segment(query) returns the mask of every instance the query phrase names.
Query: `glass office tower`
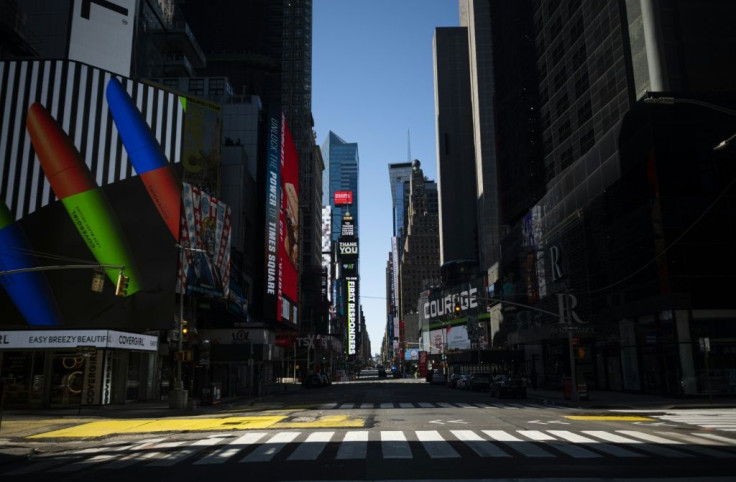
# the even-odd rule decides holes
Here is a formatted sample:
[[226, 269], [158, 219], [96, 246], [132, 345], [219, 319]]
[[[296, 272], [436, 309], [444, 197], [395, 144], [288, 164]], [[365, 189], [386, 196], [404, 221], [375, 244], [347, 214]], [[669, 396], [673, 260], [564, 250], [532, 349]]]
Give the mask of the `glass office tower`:
[[[340, 235], [340, 228], [343, 215], [349, 210], [354, 220], [355, 236], [359, 238], [358, 193], [358, 175], [359, 167], [358, 144], [347, 142], [330, 130], [327, 140], [323, 143], [321, 150], [325, 165], [325, 174], [323, 178], [323, 199], [329, 199], [329, 204], [332, 208], [331, 233], [331, 239], [335, 242]], [[352, 191], [352, 205], [335, 205], [334, 193], [338, 191]]]

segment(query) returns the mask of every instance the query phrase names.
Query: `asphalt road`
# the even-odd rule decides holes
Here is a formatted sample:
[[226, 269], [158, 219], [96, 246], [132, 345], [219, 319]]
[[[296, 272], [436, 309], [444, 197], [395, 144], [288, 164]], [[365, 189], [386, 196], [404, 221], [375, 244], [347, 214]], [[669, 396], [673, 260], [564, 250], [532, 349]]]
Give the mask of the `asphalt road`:
[[[81, 432], [84, 424], [68, 428], [79, 432], [61, 435], [48, 432], [33, 439], [37, 453], [0, 466], [0, 479], [5, 480], [80, 480], [129, 481], [138, 479], [167, 481], [248, 480], [477, 480], [540, 479], [631, 480], [736, 480], [736, 437], [735, 433], [665, 417], [663, 413], [630, 413], [542, 405], [530, 399], [494, 399], [486, 392], [467, 392], [412, 379], [378, 379], [370, 371], [367, 378], [321, 388], [293, 390], [280, 396], [270, 407], [230, 407], [226, 413], [156, 420], [134, 420], [123, 430], [116, 420], [95, 421], [104, 433]], [[712, 418], [734, 417], [733, 409], [712, 412]]]

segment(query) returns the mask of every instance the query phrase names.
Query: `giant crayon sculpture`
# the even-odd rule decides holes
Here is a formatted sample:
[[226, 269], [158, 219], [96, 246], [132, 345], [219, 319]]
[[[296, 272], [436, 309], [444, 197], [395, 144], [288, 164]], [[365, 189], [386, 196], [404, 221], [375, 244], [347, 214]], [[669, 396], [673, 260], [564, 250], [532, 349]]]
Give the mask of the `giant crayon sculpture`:
[[132, 165], [142, 180], [151, 198], [175, 240], [179, 240], [179, 231], [181, 196], [181, 186], [165, 157], [156, 139], [130, 97], [116, 78], [111, 78], [108, 83], [106, 91], [106, 98], [115, 124]]
[[[129, 277], [128, 296], [140, 291], [140, 284], [133, 261], [133, 257], [128, 246], [123, 232], [109, 203], [102, 190], [98, 187], [89, 170], [72, 142], [62, 128], [40, 103], [33, 103], [29, 109], [26, 122], [33, 146], [45, 174], [56, 196], [60, 199], [81, 236], [98, 262], [103, 265], [116, 265], [125, 267], [125, 275]], [[115, 283], [120, 272], [116, 269], [106, 269], [108, 278]]]
[[[0, 283], [28, 324], [42, 326], [57, 325], [61, 323], [61, 314], [44, 272], [30, 271], [8, 275], [0, 276]], [[32, 247], [28, 238], [20, 225], [14, 221], [4, 202], [0, 201], [0, 271], [10, 271], [38, 267], [35, 257], [30, 254]]]

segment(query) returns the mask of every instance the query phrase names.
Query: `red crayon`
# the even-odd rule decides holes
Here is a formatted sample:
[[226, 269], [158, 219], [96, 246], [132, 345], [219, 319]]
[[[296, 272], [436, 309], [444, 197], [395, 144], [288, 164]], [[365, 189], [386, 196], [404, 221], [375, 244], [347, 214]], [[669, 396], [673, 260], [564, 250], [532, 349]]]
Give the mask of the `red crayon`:
[[[41, 104], [35, 103], [29, 108], [26, 123], [34, 149], [45, 174], [55, 194], [61, 201], [81, 236], [100, 265], [124, 266], [126, 275], [130, 277], [127, 294], [131, 295], [140, 289], [140, 284], [136, 274], [131, 253], [122, 230], [110, 205], [101, 189], [97, 185], [89, 170], [70, 139], [63, 129]], [[119, 273], [119, 269], [107, 269], [107, 276], [115, 283]]]

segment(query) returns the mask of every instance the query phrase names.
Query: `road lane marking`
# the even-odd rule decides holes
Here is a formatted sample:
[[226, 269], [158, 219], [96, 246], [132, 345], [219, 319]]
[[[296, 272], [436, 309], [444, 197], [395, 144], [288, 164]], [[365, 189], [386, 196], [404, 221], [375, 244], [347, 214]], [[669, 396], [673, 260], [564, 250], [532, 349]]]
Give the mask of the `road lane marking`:
[[451, 433], [459, 440], [466, 444], [477, 454], [482, 457], [510, 457], [510, 454], [502, 450], [496, 445], [480, 436], [471, 430], [452, 430]]
[[299, 445], [295, 451], [289, 456], [287, 460], [316, 460], [330, 441], [335, 432], [331, 431], [329, 432], [317, 432], [311, 433], [303, 443]]
[[432, 430], [428, 431], [417, 431], [416, 434], [418, 439], [423, 445], [425, 449], [431, 458], [456, 458], [460, 456], [444, 438], [440, 435], [438, 431]]
[[345, 435], [336, 455], [336, 459], [342, 460], [351, 459], [363, 459], [367, 456], [368, 431], [348, 431]]
[[502, 442], [514, 450], [528, 457], [554, 457], [553, 454], [544, 450], [530, 442], [525, 441], [513, 435], [501, 430], [483, 430], [482, 432], [497, 441]]
[[381, 444], [383, 456], [385, 458], [396, 459], [394, 458], [405, 459], [412, 458], [412, 454], [411, 449], [403, 432], [401, 431], [381, 431]]
[[281, 432], [274, 435], [266, 442], [257, 447], [256, 449], [244, 458], [240, 460], [241, 463], [260, 462], [268, 462], [289, 443], [298, 437], [301, 432]]
[[[604, 443], [599, 440], [592, 439], [569, 431], [551, 430], [548, 432], [555, 436], [576, 444], [580, 444], [582, 445], [604, 453], [618, 457], [624, 457], [628, 458], [635, 457], [641, 457], [642, 455], [612, 444]], [[557, 449], [561, 448], [556, 446]]]

